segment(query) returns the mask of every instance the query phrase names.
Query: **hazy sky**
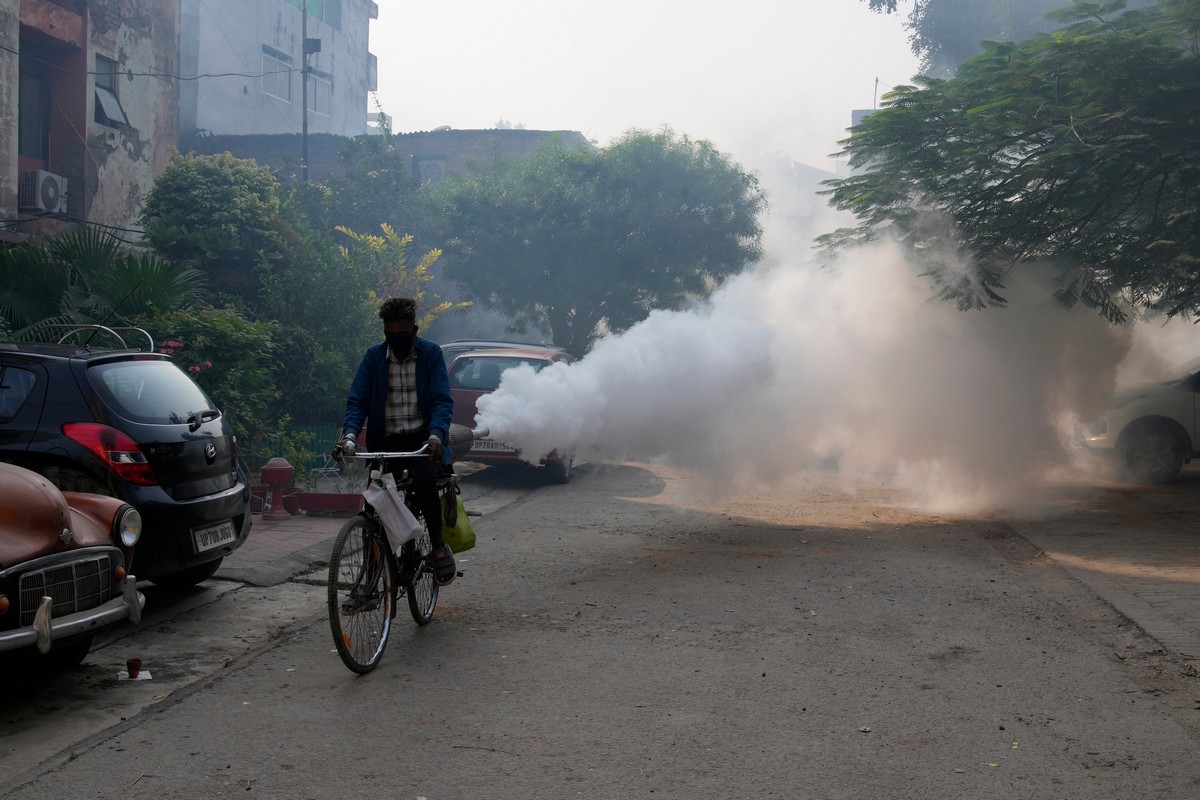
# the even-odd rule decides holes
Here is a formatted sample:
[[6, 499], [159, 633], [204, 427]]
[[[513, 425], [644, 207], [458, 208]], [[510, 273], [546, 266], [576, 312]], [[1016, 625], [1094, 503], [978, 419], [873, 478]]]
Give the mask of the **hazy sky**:
[[493, 128], [502, 120], [531, 129], [578, 130], [603, 145], [632, 127], [655, 129], [665, 125], [735, 154], [776, 152], [826, 170], [849, 123], [851, 109], [871, 107], [876, 92], [907, 81], [917, 70], [899, 17], [872, 15], [862, 0], [575, 0], [523, 0], [507, 3], [490, 0], [442, 0], [436, 3], [383, 0], [371, 30], [370, 50], [379, 58], [379, 99], [400, 133], [448, 125], [456, 129]]

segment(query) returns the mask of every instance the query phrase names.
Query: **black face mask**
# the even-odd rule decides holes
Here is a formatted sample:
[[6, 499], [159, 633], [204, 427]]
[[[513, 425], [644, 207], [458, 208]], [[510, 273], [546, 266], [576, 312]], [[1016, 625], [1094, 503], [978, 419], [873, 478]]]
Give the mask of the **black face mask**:
[[386, 333], [385, 336], [388, 346], [396, 359], [401, 360], [407, 357], [413, 346], [415, 339], [415, 332], [411, 333]]

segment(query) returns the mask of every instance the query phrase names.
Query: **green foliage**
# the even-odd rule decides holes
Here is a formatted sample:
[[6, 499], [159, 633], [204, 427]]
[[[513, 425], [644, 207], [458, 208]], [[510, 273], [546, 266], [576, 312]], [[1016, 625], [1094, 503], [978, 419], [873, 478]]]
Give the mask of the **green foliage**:
[[[919, 57], [925, 74], [943, 77], [953, 76], [958, 65], [981, 51], [983, 41], [1022, 41], [1038, 33], [1051, 31], [1055, 25], [1046, 18], [1052, 11], [1068, 4], [1072, 0], [914, 0], [905, 25], [909, 32], [912, 52]], [[895, 0], [867, 0], [871, 9], [881, 13], [896, 13], [898, 4]], [[1137, 0], [1129, 5], [1146, 5]]]
[[241, 317], [234, 308], [207, 308], [143, 317], [137, 323], [153, 335], [160, 351], [171, 356], [205, 391], [230, 422], [238, 441], [240, 456], [250, 470], [255, 472], [269, 458], [282, 454], [282, 446], [296, 446], [283, 431], [287, 421], [275, 410], [280, 394], [276, 386], [276, 357], [279, 349], [273, 339], [276, 327], [273, 322], [250, 322]]
[[12, 334], [46, 320], [61, 321], [70, 316], [76, 298], [67, 298], [72, 287], [76, 276], [52, 259], [46, 249], [30, 240], [11, 248], [0, 248], [0, 313]]
[[418, 309], [424, 312], [417, 322], [423, 329], [443, 314], [468, 308], [471, 303], [446, 301], [432, 295], [427, 297], [427, 287], [434, 278], [432, 268], [443, 252], [435, 249], [428, 252], [416, 265], [408, 266], [406, 252], [413, 239], [412, 235], [399, 236], [391, 226], [385, 223], [381, 227], [384, 235], [362, 234], [343, 226], [337, 229], [349, 239], [349, 244], [342, 247], [342, 252], [355, 269], [366, 275], [379, 298], [396, 297], [411, 297], [416, 300]]
[[280, 205], [279, 184], [269, 169], [227, 153], [218, 155], [174, 154], [167, 168], [156, 178], [154, 186], [146, 195], [140, 219], [150, 245], [174, 262], [195, 265], [207, 275], [212, 288], [243, 306], [252, 307], [259, 297], [259, 269], [278, 258], [284, 243], [279, 229]]
[[204, 277], [195, 270], [170, 264], [152, 253], [132, 253], [110, 234], [84, 229], [47, 241], [27, 241], [9, 250], [0, 250], [0, 309], [13, 336], [20, 338], [44, 338], [53, 334], [49, 325], [95, 323], [122, 325], [143, 314], [195, 306], [200, 300]]
[[1003, 273], [1016, 262], [1043, 260], [1059, 266], [1058, 297], [1066, 304], [1082, 302], [1118, 322], [1140, 309], [1192, 315], [1200, 311], [1200, 52], [1200, 1], [1176, 0], [1107, 19], [1122, 3], [1076, 3], [1066, 14], [1075, 23], [1051, 35], [1040, 35], [1022, 44], [987, 44], [983, 53], [963, 64], [955, 80], [918, 79], [917, 85], [900, 87], [887, 98], [888, 107], [863, 121], [842, 144], [859, 175], [827, 182], [833, 206], [856, 213], [859, 227], [822, 238], [827, 246], [869, 240], [885, 232], [896, 237], [923, 258], [943, 297], [967, 307], [1002, 303]]
[[679, 308], [695, 296], [708, 294], [722, 278], [740, 271], [760, 254], [761, 229], [756, 216], [766, 203], [756, 178], [710, 145], [666, 130], [656, 133], [633, 130], [606, 149], [569, 149], [554, 140], [541, 146], [527, 159], [497, 165], [474, 179], [443, 184], [431, 191], [433, 236], [446, 244], [447, 274], [481, 304], [512, 319], [517, 327], [532, 326], [551, 331], [555, 343], [580, 356], [604, 328], [620, 332], [659, 308]]
[[333, 226], [344, 226], [362, 230], [377, 230], [384, 224], [395, 224], [407, 218], [411, 221], [415, 212], [416, 196], [421, 184], [412, 171], [407, 154], [397, 149], [395, 137], [385, 130], [382, 134], [371, 134], [346, 139], [337, 155], [345, 174], [326, 179], [325, 184], [331, 191], [330, 220]]
[[282, 216], [285, 221], [285, 256], [261, 273], [262, 290], [257, 307], [261, 318], [275, 320], [279, 370], [277, 379], [283, 393], [278, 408], [300, 423], [317, 422], [340, 416], [344, 409], [345, 393], [362, 352], [374, 339], [372, 294], [363, 270], [345, 257], [328, 232], [318, 226], [325, 212], [326, 189], [300, 184], [285, 196]]

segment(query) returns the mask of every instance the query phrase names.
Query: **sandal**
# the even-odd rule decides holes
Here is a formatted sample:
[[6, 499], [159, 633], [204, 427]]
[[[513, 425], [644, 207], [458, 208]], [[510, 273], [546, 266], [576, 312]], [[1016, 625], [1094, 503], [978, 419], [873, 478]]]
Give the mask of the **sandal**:
[[435, 580], [441, 586], [446, 586], [453, 582], [457, 574], [456, 563], [450, 548], [446, 545], [434, 551], [432, 555]]

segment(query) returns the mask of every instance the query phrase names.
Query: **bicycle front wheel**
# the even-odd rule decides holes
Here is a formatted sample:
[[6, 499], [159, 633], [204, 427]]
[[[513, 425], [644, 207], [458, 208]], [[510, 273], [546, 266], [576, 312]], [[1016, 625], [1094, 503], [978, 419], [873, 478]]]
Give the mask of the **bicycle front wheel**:
[[355, 673], [364, 674], [373, 670], [380, 660], [386, 645], [395, 611], [396, 589], [395, 563], [389, 552], [387, 539], [378, 522], [361, 516], [348, 520], [337, 536], [329, 562], [328, 585], [328, 615], [335, 646], [344, 664]]
[[423, 531], [419, 537], [404, 543], [402, 552], [407, 568], [403, 571], [409, 580], [407, 592], [409, 608], [413, 619], [420, 625], [425, 625], [433, 619], [439, 592], [431, 559], [432, 551], [431, 541], [427, 532]]

